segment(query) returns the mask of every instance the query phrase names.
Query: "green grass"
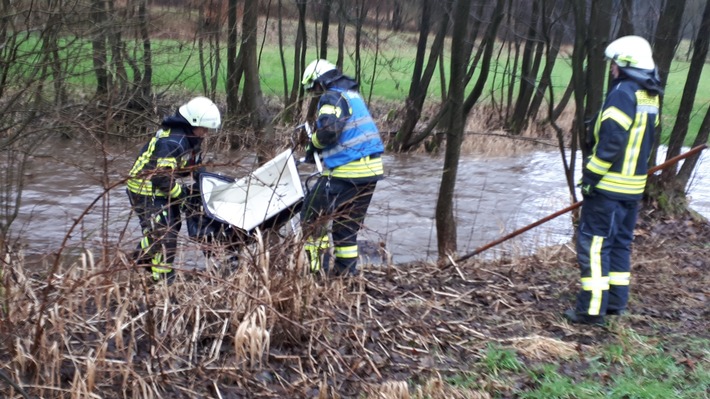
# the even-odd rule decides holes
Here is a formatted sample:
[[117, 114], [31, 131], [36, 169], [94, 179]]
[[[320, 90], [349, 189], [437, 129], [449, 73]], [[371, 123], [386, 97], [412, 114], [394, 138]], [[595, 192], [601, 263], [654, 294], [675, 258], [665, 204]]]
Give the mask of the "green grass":
[[472, 365], [470, 372], [450, 376], [444, 381], [451, 386], [486, 391], [494, 398], [514, 397], [529, 399], [568, 399], [577, 398], [654, 399], [677, 398], [702, 399], [710, 397], [710, 340], [684, 336], [668, 337], [656, 346], [649, 345], [658, 339], [639, 335], [634, 331], [620, 330], [610, 342], [583, 352], [585, 356], [568, 359], [551, 359], [547, 362], [524, 362], [513, 348], [489, 344], [478, 362]]

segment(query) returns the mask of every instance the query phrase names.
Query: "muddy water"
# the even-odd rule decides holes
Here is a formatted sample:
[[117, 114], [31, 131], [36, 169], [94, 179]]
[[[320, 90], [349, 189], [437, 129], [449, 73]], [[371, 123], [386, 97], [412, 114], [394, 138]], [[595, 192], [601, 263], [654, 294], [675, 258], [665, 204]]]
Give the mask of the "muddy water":
[[[45, 147], [46, 153], [33, 159], [19, 217], [13, 226], [12, 233], [30, 257], [38, 258], [56, 252], [65, 240], [70, 253], [85, 247], [96, 251], [101, 248], [132, 247], [139, 235], [137, 222], [129, 217], [129, 207], [122, 184], [105, 192], [104, 187], [118, 182], [130, 167], [139, 146], [112, 146], [102, 150], [95, 145], [81, 145], [69, 142], [54, 142]], [[492, 157], [470, 156], [462, 158], [459, 168], [454, 210], [458, 223], [458, 253], [464, 254], [570, 205], [558, 151], [550, 150], [533, 152], [512, 157]], [[366, 230], [360, 239], [384, 242], [395, 262], [436, 259], [436, 234], [434, 212], [443, 159], [424, 155], [385, 155], [387, 178], [379, 183], [366, 222]], [[567, 242], [572, 234], [569, 216], [563, 215], [488, 251], [487, 255], [506, 253], [528, 253], [540, 246]], [[710, 217], [710, 158], [705, 152], [690, 190], [692, 206], [703, 215]], [[243, 176], [254, 160], [238, 154], [218, 154], [215, 158], [243, 159], [236, 167], [221, 172], [237, 177]]]

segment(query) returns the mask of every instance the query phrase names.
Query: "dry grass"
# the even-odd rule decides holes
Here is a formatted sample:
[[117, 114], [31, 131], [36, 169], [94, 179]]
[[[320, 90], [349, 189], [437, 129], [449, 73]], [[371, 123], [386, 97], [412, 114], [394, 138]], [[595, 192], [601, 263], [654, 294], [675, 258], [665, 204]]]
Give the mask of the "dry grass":
[[[607, 332], [576, 328], [561, 319], [560, 314], [576, 292], [577, 271], [573, 252], [566, 246], [546, 249], [522, 259], [476, 260], [444, 269], [424, 263], [383, 267], [365, 267], [362, 277], [351, 279], [324, 279], [306, 273], [299, 242], [260, 240], [245, 255], [239, 269], [225, 277], [210, 271], [182, 271], [172, 286], [147, 284], [147, 276], [118, 254], [109, 265], [98, 264], [88, 252], [78, 263], [62, 265], [52, 277], [28, 273], [19, 254], [9, 254], [2, 266], [3, 290], [0, 331], [0, 385], [7, 398], [31, 397], [178, 398], [210, 397], [309, 398], [489, 398], [492, 392], [514, 394], [516, 387], [476, 372], [490, 345], [511, 350], [525, 363], [578, 361], [581, 355], [596, 356], [594, 348], [610, 337]], [[638, 332], [653, 335], [653, 325], [664, 323], [663, 332], [675, 329], [684, 334], [707, 332], [706, 306], [700, 299], [707, 286], [708, 248], [681, 242], [668, 246], [668, 235], [648, 228], [635, 244], [634, 268], [640, 276], [632, 303], [637, 313], [624, 320]], [[450, 377], [471, 375], [471, 385], [450, 384]], [[682, 223], [675, 236], [700, 232]], [[660, 275], [682, 281], [682, 293], [672, 284]], [[613, 326], [614, 335], [624, 334], [625, 329]]]

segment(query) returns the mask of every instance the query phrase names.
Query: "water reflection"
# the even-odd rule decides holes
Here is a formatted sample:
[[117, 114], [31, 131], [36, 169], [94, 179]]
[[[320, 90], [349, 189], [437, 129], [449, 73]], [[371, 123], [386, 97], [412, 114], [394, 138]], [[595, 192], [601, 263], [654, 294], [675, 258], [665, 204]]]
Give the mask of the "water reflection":
[[[19, 217], [13, 229], [13, 237], [20, 237], [27, 254], [49, 254], [58, 250], [65, 238], [70, 246], [95, 248], [135, 240], [139, 235], [137, 223], [129, 218], [130, 212], [122, 184], [109, 190], [103, 198], [102, 177], [105, 169], [111, 183], [119, 182], [135, 157], [136, 148], [108, 148], [106, 158], [96, 149], [79, 148], [75, 143], [52, 143], [52, 153], [63, 157], [36, 157], [33, 162]], [[516, 157], [463, 157], [459, 167], [455, 201], [459, 254], [465, 254], [500, 237], [568, 206], [570, 202], [558, 151], [533, 151]], [[443, 159], [424, 155], [385, 155], [387, 178], [379, 183], [366, 222], [366, 231], [361, 238], [385, 242], [395, 262], [436, 259], [437, 251], [434, 213]], [[488, 256], [504, 253], [528, 253], [540, 246], [567, 242], [573, 233], [568, 215], [563, 215], [490, 250]], [[705, 217], [710, 217], [710, 174], [707, 151], [703, 155], [690, 188], [691, 205]], [[237, 176], [247, 173], [243, 170], [233, 173]], [[96, 207], [89, 207], [99, 197]], [[108, 228], [102, 228], [104, 220]]]

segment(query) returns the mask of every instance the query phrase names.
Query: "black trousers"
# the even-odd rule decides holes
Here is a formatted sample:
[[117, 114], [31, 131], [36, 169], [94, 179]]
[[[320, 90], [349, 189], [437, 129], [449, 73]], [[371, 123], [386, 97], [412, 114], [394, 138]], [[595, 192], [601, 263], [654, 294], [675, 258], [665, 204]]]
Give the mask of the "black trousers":
[[631, 275], [631, 246], [638, 213], [638, 201], [625, 201], [612, 199], [598, 193], [592, 196], [585, 196], [582, 208], [577, 237], [577, 259], [580, 270], [582, 288], [577, 296], [576, 313], [594, 316], [603, 315], [608, 311], [622, 311], [626, 308], [629, 297], [629, 286]]
[[320, 242], [327, 242], [328, 224], [332, 222], [331, 229], [335, 258], [332, 273], [337, 275], [356, 274], [358, 257], [357, 236], [367, 213], [376, 185], [376, 181], [357, 184], [348, 179], [333, 178], [328, 176], [321, 176], [307, 195], [304, 201], [304, 206], [301, 213], [301, 220], [304, 234], [308, 239]]
[[153, 274], [169, 273], [175, 257], [179, 232], [181, 227], [180, 202], [163, 197], [146, 196], [133, 193], [127, 190], [128, 195], [131, 205], [139, 220], [143, 236], [136, 250], [136, 260], [138, 264], [151, 268]]

